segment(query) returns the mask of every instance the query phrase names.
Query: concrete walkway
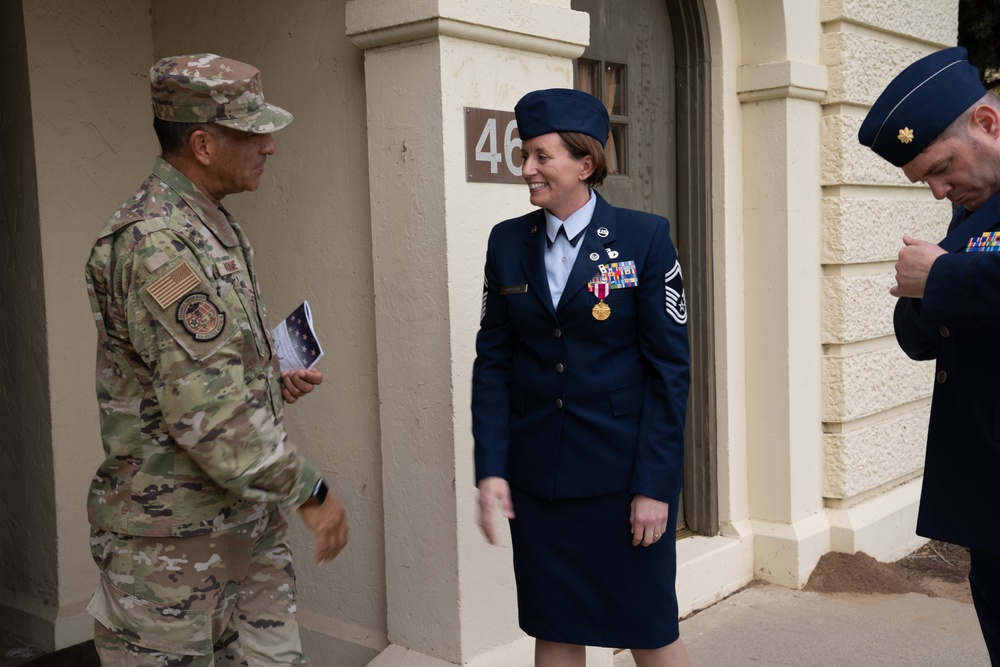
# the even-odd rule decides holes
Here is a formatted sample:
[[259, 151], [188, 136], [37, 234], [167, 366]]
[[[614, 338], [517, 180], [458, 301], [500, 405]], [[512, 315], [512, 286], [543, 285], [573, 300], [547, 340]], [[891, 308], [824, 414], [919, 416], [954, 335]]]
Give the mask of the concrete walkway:
[[26, 646], [21, 641], [4, 631], [0, 631], [0, 667], [18, 667], [28, 662], [39, 655], [34, 649]]
[[[681, 622], [681, 633], [696, 667], [925, 667], [989, 667], [990, 663], [973, 606], [943, 598], [933, 598], [913, 593], [898, 595], [856, 595], [811, 593], [762, 584], [751, 586]], [[634, 663], [626, 652], [617, 656], [615, 667], [632, 667]]]
[[[790, 590], [776, 586], [755, 584], [681, 622], [681, 634], [697, 667], [989, 667], [989, 661], [972, 605], [913, 593], [898, 595], [869, 595], [823, 594]], [[3, 655], [19, 645], [12, 637], [0, 635], [0, 667], [24, 665], [31, 657]], [[626, 652], [616, 655], [615, 667], [635, 667], [630, 655]]]

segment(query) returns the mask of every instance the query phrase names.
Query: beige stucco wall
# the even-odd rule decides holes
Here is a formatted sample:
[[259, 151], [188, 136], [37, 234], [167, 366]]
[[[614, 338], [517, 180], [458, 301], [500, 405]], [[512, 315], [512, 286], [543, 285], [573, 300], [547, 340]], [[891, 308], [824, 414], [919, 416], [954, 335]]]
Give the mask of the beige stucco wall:
[[[53, 485], [53, 463], [45, 309], [47, 297], [44, 284], [29, 85], [28, 58], [20, 3], [4, 3], [0, 8], [0, 60], [7, 65], [0, 70], [0, 99], [4, 100], [4, 113], [0, 115], [0, 196], [6, 205], [0, 208], [0, 265], [4, 266], [0, 290], [0, 300], [8, 322], [19, 324], [0, 328], [0, 449], [3, 463], [0, 467], [0, 564], [0, 624], [27, 636], [31, 631], [31, 621], [23, 622], [27, 615], [47, 616], [44, 604], [58, 599], [57, 527], [55, 521], [55, 489]], [[30, 559], [20, 546], [29, 535], [38, 548], [38, 555]], [[29, 486], [21, 483], [25, 478], [37, 481]], [[41, 632], [36, 641], [46, 639]]]
[[[31, 94], [35, 142], [49, 346], [49, 367], [59, 569], [59, 604], [54, 643], [60, 646], [90, 631], [92, 619], [83, 612], [94, 586], [83, 500], [100, 455], [93, 378], [94, 356], [84, 352], [94, 346], [93, 320], [81, 278], [82, 268], [97, 230], [109, 213], [106, 209], [108, 197], [116, 197], [123, 178], [135, 184], [134, 170], [147, 159], [135, 150], [142, 145], [145, 121], [121, 112], [121, 106], [141, 105], [144, 95], [128, 85], [149, 55], [146, 14], [126, 0], [109, 0], [83, 6], [66, 1], [57, 6], [65, 12], [55, 18], [52, 4], [26, 3], [25, 20], [31, 69]], [[102, 91], [97, 95], [82, 94], [80, 80], [88, 81], [84, 89]]]
[[740, 103], [737, 92], [743, 38], [738, 7], [735, 1], [705, 3], [712, 67], [711, 106], [712, 128], [712, 207], [714, 235], [714, 297], [716, 332], [719, 500], [721, 533], [745, 544], [743, 558], [747, 570], [752, 568], [749, 536], [746, 444], [747, 432], [745, 345], [746, 334], [744, 230], [742, 210], [743, 188], [742, 150], [743, 128], [740, 119]]
[[873, 490], [909, 481], [922, 469], [933, 365], [908, 361], [895, 343], [890, 325], [895, 301], [887, 292], [894, 283], [892, 266], [904, 233], [933, 241], [943, 237], [951, 213], [947, 202], [934, 202], [927, 189], [910, 184], [898, 170], [857, 144], [857, 130], [868, 108], [895, 73], [924, 54], [955, 43], [957, 32], [957, 1], [947, 0], [925, 3], [917, 13], [903, 0], [876, 3], [859, 0], [824, 0], [822, 13], [824, 23], [823, 56], [829, 72], [830, 87], [824, 103], [822, 165], [823, 201], [823, 302], [824, 452], [824, 495], [839, 502], [860, 498]]
[[741, 34], [737, 88], [743, 140], [741, 147], [744, 276], [746, 404], [747, 512], [753, 536], [754, 555], [753, 570], [758, 578], [794, 586], [802, 584], [820, 556], [829, 549], [829, 533], [820, 492], [822, 451], [820, 361], [817, 354], [820, 326], [820, 214], [819, 163], [821, 111], [817, 102], [825, 92], [828, 77], [820, 61], [819, 2], [758, 2], [737, 0]]
[[[264, 178], [258, 191], [229, 197], [224, 203], [242, 223], [255, 248], [259, 278], [272, 320], [278, 320], [308, 298], [325, 355], [319, 366], [326, 380], [313, 394], [285, 410], [290, 439], [321, 469], [331, 488], [343, 502], [351, 522], [350, 544], [334, 562], [321, 567], [314, 566], [312, 538], [295, 516], [291, 520], [301, 603], [299, 616], [306, 648], [316, 655], [336, 656], [344, 664], [364, 664], [386, 645], [385, 539], [383, 535], [382, 470], [376, 370], [374, 303], [363, 54], [346, 36], [344, 1], [296, 4], [277, 11], [273, 2], [236, 0], [210, 3], [188, 0], [167, 5], [153, 3], [152, 18], [155, 58], [180, 53], [214, 52], [253, 64], [261, 70], [266, 98], [296, 115], [293, 124], [275, 135], [277, 154], [269, 158]], [[148, 115], [147, 107], [139, 107], [135, 113]]]
[[[743, 159], [738, 197], [729, 188], [727, 213], [726, 228], [735, 231], [717, 271], [729, 276], [729, 261], [743, 255], [743, 347], [746, 387], [744, 396], [723, 395], [728, 407], [746, 401], [746, 447], [741, 451], [738, 432], [720, 446], [721, 473], [732, 475], [719, 500], [729, 492], [729, 534], [752, 534], [754, 573], [761, 579], [802, 586], [819, 556], [829, 550], [865, 550], [879, 558], [897, 557], [919, 542], [913, 531], [930, 388], [928, 367], [907, 361], [892, 338], [892, 264], [903, 232], [938, 239], [947, 220], [947, 204], [934, 203], [925, 189], [909, 184], [899, 172], [858, 145], [855, 135], [868, 106], [895, 73], [924, 53], [954, 42], [958, 12], [955, 0], [928, 3], [917, 15], [901, 3], [850, 1], [762, 2], [736, 0], [740, 52], [723, 59], [722, 72], [735, 60], [740, 142], [722, 156], [730, 161], [737, 150]], [[723, 88], [722, 116], [732, 122], [731, 89]], [[745, 507], [739, 502], [739, 463], [745, 459]], [[718, 342], [739, 355], [736, 338]], [[722, 50], [737, 42], [724, 38]]]
[[[571, 60], [586, 43], [588, 18], [570, 10], [571, 0], [518, 0], [485, 4], [454, 0], [357, 0], [275, 6], [262, 0], [140, 4], [103, 0], [83, 10], [70, 0], [27, 4], [22, 43], [17, 12], [0, 8], [3, 56], [0, 181], [8, 202], [0, 230], [5, 277], [0, 296], [12, 313], [0, 339], [12, 363], [0, 366], [2, 446], [13, 463], [0, 473], [0, 520], [6, 535], [33, 534], [41, 544], [16, 551], [0, 543], [0, 623], [19, 622], [30, 640], [47, 649], [87, 638], [91, 621], [82, 611], [97, 576], [89, 557], [82, 501], [100, 449], [92, 379], [94, 334], [82, 281], [82, 264], [97, 228], [147, 173], [155, 153], [145, 72], [156, 57], [209, 50], [259, 66], [268, 98], [295, 113], [295, 123], [275, 136], [277, 147], [259, 191], [225, 200], [254, 243], [263, 290], [273, 319], [309, 299], [324, 348], [325, 385], [285, 413], [292, 438], [322, 470], [352, 517], [351, 545], [332, 565], [313, 566], [311, 537], [292, 519], [305, 644], [315, 657], [347, 665], [529, 664], [530, 648], [517, 627], [509, 546], [488, 547], [475, 528], [468, 399], [486, 239], [491, 224], [530, 208], [523, 187], [465, 182], [463, 106], [508, 109], [528, 89], [571, 84]], [[822, 552], [864, 549], [881, 559], [899, 555], [914, 544], [913, 526], [931, 385], [929, 365], [907, 362], [891, 337], [892, 265], [902, 233], [941, 237], [949, 208], [857, 144], [856, 131], [868, 106], [891, 75], [920, 54], [954, 42], [957, 0], [931, 0], [917, 13], [899, 0], [704, 0], [711, 55], [713, 266], [688, 269], [713, 271], [720, 533], [679, 542], [679, 599], [684, 612], [709, 604], [755, 577], [801, 586]]]
[[[531, 89], [572, 84], [568, 53], [581, 54], [586, 37], [587, 16], [568, 11], [569, 2], [538, 3], [521, 1], [479, 7], [460, 2], [414, 3], [402, 12], [376, 1], [356, 0], [348, 4], [348, 28], [355, 42], [366, 49], [374, 262], [378, 280], [375, 291], [385, 487], [390, 645], [374, 665], [422, 664], [529, 665], [532, 648], [517, 628], [509, 546], [488, 547], [475, 527], [469, 403], [474, 341], [481, 307], [482, 271], [487, 235], [495, 222], [531, 209], [524, 186], [467, 183], [464, 152], [466, 106], [511, 110], [519, 97]], [[403, 345], [403, 337], [420, 343]], [[555, 50], [558, 57], [538, 50]]]
[[9, 320], [3, 331], [8, 343], [4, 392], [15, 397], [3, 425], [18, 465], [10, 469], [17, 481], [5, 486], [5, 498], [13, 497], [10, 531], [5, 533], [5, 586], [14, 592], [0, 594], [3, 613], [37, 645], [48, 649], [78, 640], [93, 627], [84, 609], [94, 585], [83, 499], [100, 454], [93, 380], [94, 330], [81, 274], [89, 245], [123, 183], [134, 182], [140, 161], [135, 147], [143, 143], [140, 120], [120, 111], [143, 103], [143, 96], [128, 87], [149, 57], [148, 17], [130, 2], [96, 2], [85, 7], [69, 2], [26, 3], [23, 15], [24, 41], [18, 40], [18, 11], [2, 27], [13, 39], [2, 43], [22, 66], [9, 69], [17, 78], [3, 104], [11, 110], [12, 132], [3, 131], [5, 146], [12, 148], [13, 179], [2, 179], [16, 205], [12, 217], [11, 261], [5, 264], [5, 290], [10, 289], [11, 306], [21, 310], [21, 318]]
[[89, 480], [100, 459], [100, 441], [93, 387], [94, 329], [82, 277], [83, 264], [96, 232], [114, 209], [145, 177], [157, 152], [148, 99], [147, 69], [158, 56], [210, 50], [254, 63], [263, 70], [267, 96], [296, 113], [296, 122], [282, 134], [260, 191], [225, 201], [255, 241], [261, 278], [272, 315], [279, 316], [309, 298], [325, 349], [326, 382], [313, 396], [288, 410], [289, 430], [347, 506], [353, 525], [350, 548], [332, 565], [317, 569], [312, 563], [312, 540], [293, 518], [304, 636], [317, 651], [364, 663], [385, 645], [385, 604], [380, 465], [362, 54], [345, 36], [343, 3], [311, 3], [280, 14], [268, 3], [190, 3], [190, 7], [152, 8], [125, 2], [103, 2], [85, 7], [68, 1], [26, 6], [24, 21], [26, 40], [19, 39], [19, 13], [2, 22], [8, 66], [4, 70], [5, 105], [3, 142], [10, 170], [3, 182], [13, 206], [5, 209], [5, 265], [17, 279], [4, 281], [4, 294], [24, 328], [5, 327], [3, 337], [12, 362], [4, 365], [3, 392], [17, 398], [3, 407], [4, 451], [17, 463], [4, 469], [17, 480], [3, 485], [4, 535], [32, 534], [37, 550], [3, 539], [0, 605], [4, 625], [45, 650], [87, 639], [93, 623], [84, 610], [97, 578], [89, 556], [84, 501]]

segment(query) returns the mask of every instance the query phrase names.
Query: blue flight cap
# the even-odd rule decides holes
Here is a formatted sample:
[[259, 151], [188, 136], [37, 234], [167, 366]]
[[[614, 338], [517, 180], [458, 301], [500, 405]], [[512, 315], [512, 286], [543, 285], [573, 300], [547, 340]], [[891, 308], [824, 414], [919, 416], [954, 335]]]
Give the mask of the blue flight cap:
[[599, 99], [585, 92], [569, 89], [549, 89], [530, 92], [521, 98], [514, 108], [520, 139], [524, 140], [554, 132], [578, 132], [594, 137], [604, 146], [608, 139], [610, 124], [608, 112], [605, 106]]
[[909, 66], [893, 79], [875, 102], [861, 126], [858, 135], [860, 143], [871, 148], [877, 154], [897, 167], [902, 167], [916, 157], [956, 119], [987, 92], [979, 78], [978, 69], [969, 63], [967, 50], [962, 47], [954, 47], [925, 56]]

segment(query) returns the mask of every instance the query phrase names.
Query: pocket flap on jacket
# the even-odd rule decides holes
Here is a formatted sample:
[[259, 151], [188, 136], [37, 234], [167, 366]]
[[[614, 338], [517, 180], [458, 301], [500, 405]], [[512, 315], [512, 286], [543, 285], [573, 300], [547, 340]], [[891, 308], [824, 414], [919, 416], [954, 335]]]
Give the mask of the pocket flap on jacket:
[[614, 416], [619, 416], [640, 410], [643, 403], [645, 384], [639, 384], [611, 393], [610, 397], [612, 408], [612, 412]]
[[126, 593], [114, 586], [106, 575], [102, 574], [98, 588], [89, 605], [87, 610], [95, 619], [130, 643], [149, 649], [172, 654], [204, 656], [213, 654], [213, 642], [211, 632], [211, 610], [193, 610], [159, 606]]

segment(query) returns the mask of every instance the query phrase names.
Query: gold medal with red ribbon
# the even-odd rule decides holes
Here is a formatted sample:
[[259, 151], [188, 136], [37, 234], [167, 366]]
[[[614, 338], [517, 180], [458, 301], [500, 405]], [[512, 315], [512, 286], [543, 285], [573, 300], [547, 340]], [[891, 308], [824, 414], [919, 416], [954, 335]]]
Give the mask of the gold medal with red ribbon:
[[593, 292], [600, 301], [592, 308], [592, 314], [595, 319], [601, 321], [608, 319], [611, 313], [611, 308], [603, 301], [609, 295], [610, 285], [606, 282], [597, 282], [593, 284]]

